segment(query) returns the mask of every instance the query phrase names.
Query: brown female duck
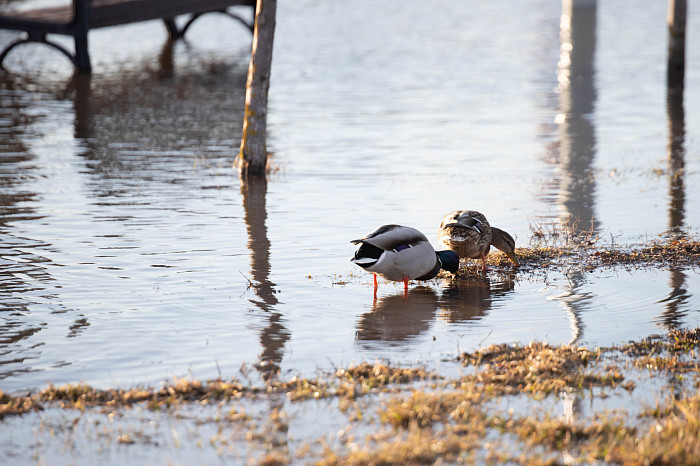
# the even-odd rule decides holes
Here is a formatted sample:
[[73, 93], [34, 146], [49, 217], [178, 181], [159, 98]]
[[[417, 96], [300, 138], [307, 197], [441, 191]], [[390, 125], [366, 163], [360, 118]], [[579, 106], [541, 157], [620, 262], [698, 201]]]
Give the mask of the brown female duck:
[[460, 258], [471, 259], [481, 259], [483, 266], [482, 270], [486, 270], [485, 256], [489, 253], [490, 247], [493, 246], [505, 253], [516, 266], [520, 264], [515, 255], [515, 241], [510, 234], [500, 229], [491, 226], [483, 214], [473, 210], [457, 210], [444, 215], [438, 233], [438, 241], [447, 248], [457, 253]]

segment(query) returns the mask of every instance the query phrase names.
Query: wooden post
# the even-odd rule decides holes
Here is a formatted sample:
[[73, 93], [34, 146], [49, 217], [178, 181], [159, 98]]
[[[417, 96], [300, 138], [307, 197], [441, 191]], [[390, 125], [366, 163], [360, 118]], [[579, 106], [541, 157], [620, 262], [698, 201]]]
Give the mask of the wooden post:
[[685, 186], [684, 182], [685, 174], [685, 117], [683, 101], [683, 92], [669, 88], [667, 94], [668, 136], [668, 164], [670, 184], [669, 195], [669, 230], [674, 234], [682, 233], [685, 217]]
[[246, 88], [245, 112], [240, 150], [234, 165], [243, 177], [250, 175], [256, 176], [265, 175], [268, 154], [266, 146], [266, 123], [269, 85], [273, 47], [274, 32], [277, 0], [257, 0], [251, 58], [248, 73]]
[[667, 76], [667, 88], [682, 89], [684, 85], [685, 55], [685, 46], [687, 7], [687, 0], [669, 0], [669, 6], [667, 19], [669, 34], [669, 46]]

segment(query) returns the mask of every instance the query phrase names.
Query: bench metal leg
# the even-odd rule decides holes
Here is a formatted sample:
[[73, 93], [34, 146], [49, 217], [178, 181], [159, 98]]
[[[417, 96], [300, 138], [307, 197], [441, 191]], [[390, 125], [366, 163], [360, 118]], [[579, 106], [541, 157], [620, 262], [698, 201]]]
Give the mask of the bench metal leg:
[[169, 35], [172, 40], [176, 40], [182, 37], [184, 33], [180, 29], [177, 25], [174, 18], [162, 18], [168, 31]]
[[[163, 20], [169, 33], [171, 39], [176, 40], [184, 37], [187, 31], [194, 21], [206, 13], [197, 13], [192, 15], [182, 27], [178, 27], [174, 18], [163, 18]], [[211, 13], [219, 13], [224, 14], [241, 23], [252, 33], [254, 30], [254, 23], [249, 22], [239, 15], [225, 9], [208, 12]]]
[[[62, 46], [59, 44], [48, 40], [45, 33], [29, 33], [26, 38], [19, 39], [6, 46], [0, 55], [0, 66], [1, 68], [5, 58], [10, 51], [17, 46], [26, 43], [42, 43], [50, 46], [58, 50], [68, 57], [73, 64], [80, 69], [80, 67], [75, 56]], [[89, 56], [87, 59], [88, 73], [90, 68], [89, 61]]]
[[74, 62], [79, 71], [85, 73], [91, 73], [91, 64], [89, 55], [87, 31], [80, 31], [75, 34], [75, 57]]
[[7, 46], [4, 49], [0, 55], [0, 68], [3, 68], [3, 64], [4, 60], [7, 55], [12, 49], [18, 45], [28, 42], [28, 39], [20, 39], [11, 43]]

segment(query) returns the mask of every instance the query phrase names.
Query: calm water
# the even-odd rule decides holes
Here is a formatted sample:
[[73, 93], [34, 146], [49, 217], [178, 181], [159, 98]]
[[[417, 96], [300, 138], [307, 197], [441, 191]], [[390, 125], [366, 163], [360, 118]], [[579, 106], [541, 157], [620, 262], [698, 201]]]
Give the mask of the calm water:
[[[188, 42], [167, 46], [164, 26], [154, 22], [95, 31], [90, 35], [94, 74], [77, 80], [63, 55], [35, 44], [16, 49], [8, 58], [0, 92], [0, 286], [0, 389], [9, 392], [80, 380], [98, 386], [157, 384], [173, 376], [235, 376], [243, 364], [264, 376], [271, 368], [303, 373], [374, 358], [435, 364], [481, 344], [536, 340], [606, 345], [661, 332], [670, 327], [700, 325], [700, 278], [696, 270], [608, 270], [536, 276], [515, 273], [511, 280], [432, 281], [412, 288], [405, 299], [399, 285], [382, 284], [374, 304], [370, 277], [347, 261], [354, 250], [349, 241], [385, 223], [409, 224], [423, 230], [433, 242], [442, 214], [457, 208], [477, 208], [527, 246], [534, 228], [572, 217], [582, 230], [592, 229], [605, 243], [632, 244], [679, 230], [697, 234], [700, 223], [700, 13], [692, 8], [688, 22], [687, 84], [683, 101], [668, 101], [665, 86], [666, 35], [664, 2], [600, 2], [596, 10], [577, 11], [571, 31], [561, 26], [561, 4], [555, 1], [514, 2], [388, 2], [280, 1], [270, 97], [269, 145], [279, 172], [244, 189], [231, 165], [239, 144], [250, 36], [243, 28], [222, 16], [205, 16], [190, 29]], [[0, 44], [16, 35], [1, 31]]]

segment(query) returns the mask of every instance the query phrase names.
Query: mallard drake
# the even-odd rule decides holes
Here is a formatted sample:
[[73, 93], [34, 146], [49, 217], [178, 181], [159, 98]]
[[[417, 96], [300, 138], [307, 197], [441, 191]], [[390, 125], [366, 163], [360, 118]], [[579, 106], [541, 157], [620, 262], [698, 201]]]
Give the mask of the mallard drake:
[[489, 253], [490, 245], [495, 247], [506, 254], [509, 259], [517, 266], [519, 263], [515, 255], [515, 242], [511, 235], [503, 230], [491, 226], [484, 215], [478, 211], [468, 210], [456, 210], [444, 215], [438, 233], [438, 239], [441, 244], [458, 254], [460, 258], [469, 258], [476, 259], [481, 258], [483, 266], [482, 270], [486, 270], [485, 256]]
[[377, 274], [390, 281], [403, 281], [405, 291], [408, 286], [408, 280], [427, 280], [435, 277], [442, 268], [453, 273], [457, 272], [459, 265], [459, 256], [451, 250], [440, 251], [436, 252], [424, 234], [414, 228], [392, 224], [382, 226], [360, 239], [351, 241], [352, 244], [361, 244], [351, 261], [366, 270], [373, 273], [375, 290], [377, 286]]

